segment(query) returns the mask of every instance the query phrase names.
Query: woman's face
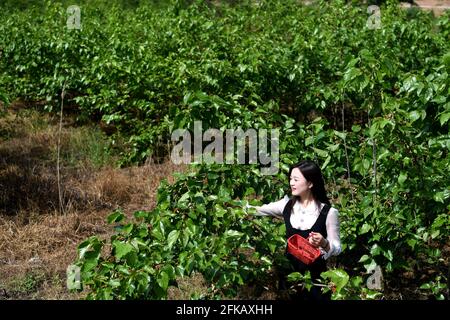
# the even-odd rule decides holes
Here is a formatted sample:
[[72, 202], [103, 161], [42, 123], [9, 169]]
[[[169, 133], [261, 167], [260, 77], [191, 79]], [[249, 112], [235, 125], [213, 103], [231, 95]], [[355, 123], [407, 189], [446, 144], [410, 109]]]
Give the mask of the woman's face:
[[294, 196], [299, 196], [304, 193], [310, 191], [310, 186], [312, 186], [312, 184], [305, 179], [299, 168], [294, 168], [291, 173], [290, 180], [290, 185], [293, 197]]

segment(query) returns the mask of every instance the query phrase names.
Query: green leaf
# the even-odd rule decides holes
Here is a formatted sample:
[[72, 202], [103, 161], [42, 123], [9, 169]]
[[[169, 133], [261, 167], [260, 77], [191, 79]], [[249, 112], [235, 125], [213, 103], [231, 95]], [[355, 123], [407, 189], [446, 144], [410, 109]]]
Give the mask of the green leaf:
[[125, 216], [124, 215], [120, 210], [117, 210], [115, 211], [107, 217], [107, 220], [109, 224], [114, 223], [115, 221], [115, 223], [119, 222], [123, 220]]
[[239, 232], [235, 230], [228, 230], [225, 232], [225, 236], [228, 237], [242, 237], [243, 235], [243, 233], [241, 232]]
[[404, 82], [402, 87], [402, 91], [409, 92], [415, 87], [416, 87], [417, 83], [417, 78], [414, 76], [409, 76]]
[[186, 271], [187, 270], [183, 267], [185, 266], [178, 265], [176, 268], [176, 275], [179, 276], [183, 277], [185, 275]]
[[288, 273], [287, 281], [289, 282], [293, 282], [301, 280], [303, 277], [301, 273], [297, 272], [293, 272], [289, 274]]
[[164, 271], [161, 271], [157, 279], [157, 282], [160, 287], [164, 290], [167, 290], [169, 282], [169, 278], [168, 274]]
[[331, 151], [332, 153], [338, 150], [341, 145], [342, 144], [336, 143], [334, 144], [332, 144], [328, 145], [327, 150]]
[[140, 218], [144, 218], [144, 219], [149, 217], [149, 212], [145, 211], [135, 211], [133, 214], [135, 218], [139, 219]]
[[328, 152], [317, 148], [313, 148], [314, 152], [321, 157], [324, 158], [328, 157], [329, 153]]
[[126, 225], [125, 225], [120, 229], [123, 234], [130, 234], [134, 228], [134, 224], [130, 223]]
[[393, 260], [393, 254], [391, 250], [389, 248], [387, 251], [383, 251], [383, 255], [390, 261], [392, 262]]
[[422, 284], [420, 287], [420, 289], [424, 289], [427, 290], [431, 289], [431, 287], [430, 283], [424, 283], [426, 284]]
[[446, 201], [450, 196], [450, 192], [449, 190], [445, 190], [445, 191], [438, 192], [433, 195], [433, 199], [437, 202], [445, 203], [445, 199]]
[[182, 204], [187, 203], [190, 195], [189, 196], [189, 192], [185, 192], [187, 193], [184, 193], [178, 201], [178, 204]]
[[165, 236], [165, 227], [163, 221], [160, 221], [159, 224], [159, 229], [161, 233], [162, 236]]
[[273, 263], [271, 259], [266, 256], [263, 256], [259, 259], [264, 262], [268, 265], [272, 265], [272, 263]]
[[248, 187], [250, 188], [247, 188], [244, 194], [244, 196], [248, 196], [256, 194], [256, 192], [254, 188], [252, 187]]
[[408, 176], [407, 173], [402, 172], [398, 178], [398, 182], [402, 187], [404, 184], [404, 183], [406, 180]]
[[276, 249], [277, 249], [277, 245], [273, 243], [268, 243], [267, 245], [269, 248], [271, 253], [275, 253]]
[[448, 122], [450, 118], [450, 113], [442, 113], [439, 117], [439, 119], [441, 126]]
[[365, 299], [368, 300], [372, 300], [379, 299], [382, 294], [383, 293], [373, 290], [367, 290], [366, 293]]
[[360, 58], [358, 57], [356, 58], [354, 58], [347, 64], [346, 69], [349, 69], [353, 67], [358, 63], [360, 62]]
[[196, 208], [196, 212], [200, 213], [202, 215], [206, 214], [206, 210], [205, 206], [200, 204], [200, 206], [199, 204]]
[[440, 230], [434, 230], [433, 232], [432, 230], [431, 237], [433, 239], [437, 238], [440, 234]]
[[447, 52], [447, 53], [443, 55], [442, 60], [443, 63], [449, 68], [450, 68], [450, 52]]
[[354, 68], [354, 67], [347, 70], [344, 75], [344, 82], [349, 82], [356, 78], [357, 77], [361, 75], [362, 75], [362, 73], [359, 68]]
[[410, 122], [414, 122], [421, 118], [421, 114], [416, 110], [409, 112], [409, 119], [412, 121]]
[[8, 97], [5, 93], [0, 91], [0, 101], [3, 101], [5, 105], [9, 105], [10, 103], [10, 101]]
[[321, 276], [323, 278], [330, 278], [332, 282], [336, 285], [336, 292], [340, 292], [343, 287], [347, 284], [349, 280], [349, 276], [344, 270], [340, 269], [336, 269], [334, 270], [330, 270], [322, 273]]
[[102, 247], [102, 243], [98, 238], [94, 236], [89, 238], [84, 241], [78, 246], [79, 258], [80, 259], [85, 259], [83, 258], [89, 259], [93, 257], [98, 257], [100, 254]]
[[321, 170], [325, 170], [326, 166], [330, 163], [331, 159], [331, 155], [329, 155], [325, 160], [322, 166], [321, 165]]
[[365, 171], [368, 171], [371, 166], [371, 161], [368, 159], [363, 159], [362, 164], [363, 162], [363, 167]]
[[229, 189], [224, 187], [225, 186], [220, 186], [218, 195], [221, 200], [221, 201], [226, 202], [231, 200], [230, 194], [231, 194], [230, 190]]
[[123, 242], [118, 241], [114, 241], [113, 244], [114, 249], [115, 247], [115, 257], [118, 259], [120, 259], [126, 255], [133, 250], [133, 246], [131, 244]]
[[443, 104], [447, 101], [447, 97], [441, 95], [437, 96], [431, 101], [436, 103], [439, 104]]
[[78, 251], [79, 259], [83, 259], [85, 255], [85, 254], [91, 247], [89, 239], [86, 240], [82, 242], [82, 243], [78, 245]]
[[346, 138], [346, 133], [342, 132], [341, 132], [334, 130], [334, 134], [339, 137], [343, 140], [347, 139]]
[[306, 138], [305, 141], [305, 146], [308, 146], [314, 143], [314, 138], [315, 140], [314, 136], [310, 136]]
[[202, 192], [197, 192], [194, 196], [194, 201], [199, 204], [201, 203], [205, 203], [205, 201], [204, 196]]
[[375, 269], [377, 265], [374, 259], [370, 259], [370, 262], [368, 264], [364, 264], [364, 266], [368, 272], [370, 270], [375, 270]]
[[217, 218], [221, 218], [225, 216], [227, 212], [222, 206], [218, 205], [215, 206], [215, 212], [214, 210], [215, 215]]
[[364, 223], [360, 230], [359, 234], [364, 234], [368, 232], [372, 229], [371, 225], [367, 223]]
[[372, 256], [376, 256], [381, 254], [382, 250], [382, 249], [378, 244], [374, 244], [372, 247], [370, 252]]
[[81, 270], [84, 272], [87, 272], [95, 268], [98, 264], [98, 259], [96, 258], [92, 258], [90, 259], [86, 259], [83, 263]]
[[169, 265], [165, 265], [161, 270], [161, 271], [166, 273], [168, 276], [170, 282], [170, 279], [174, 279], [176, 274], [176, 270], [172, 265], [168, 264]]
[[379, 127], [379, 123], [378, 121], [374, 121], [369, 130], [369, 134], [372, 139], [376, 134], [377, 132], [378, 134]]
[[361, 262], [362, 263], [366, 261], [370, 258], [368, 255], [363, 255], [358, 262]]
[[171, 249], [177, 240], [179, 236], [179, 232], [178, 230], [174, 230], [169, 233], [167, 243], [168, 241], [168, 246], [169, 250]]

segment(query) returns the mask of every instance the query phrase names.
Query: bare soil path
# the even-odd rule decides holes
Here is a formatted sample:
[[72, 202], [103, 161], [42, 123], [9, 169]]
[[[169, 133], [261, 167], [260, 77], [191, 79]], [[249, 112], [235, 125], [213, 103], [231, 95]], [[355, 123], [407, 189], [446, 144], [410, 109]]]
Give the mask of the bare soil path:
[[[435, 15], [440, 15], [446, 10], [450, 10], [450, 0], [415, 0], [414, 3], [419, 7], [425, 10], [431, 10], [433, 11]], [[410, 6], [410, 4], [406, 3], [401, 4], [404, 6]]]

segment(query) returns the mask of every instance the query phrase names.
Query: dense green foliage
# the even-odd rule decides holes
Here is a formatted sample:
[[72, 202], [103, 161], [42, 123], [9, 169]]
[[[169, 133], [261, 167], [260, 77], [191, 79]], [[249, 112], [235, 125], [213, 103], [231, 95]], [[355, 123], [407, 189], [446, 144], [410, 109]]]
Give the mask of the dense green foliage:
[[[382, 6], [381, 29], [367, 29], [367, 7], [348, 6], [344, 1], [319, 2], [306, 7], [295, 1], [274, 1], [214, 5], [201, 1], [175, 1], [164, 7], [141, 5], [125, 11], [121, 6], [81, 6], [82, 30], [68, 30], [66, 7], [56, 4], [23, 11], [2, 13], [0, 31], [1, 63], [0, 92], [30, 100], [46, 101], [46, 109], [51, 111], [58, 106], [61, 89], [66, 86], [68, 103], [78, 108], [79, 119], [101, 120], [115, 129], [112, 139], [125, 136], [129, 142], [122, 164], [138, 163], [161, 152], [174, 128], [192, 128], [194, 120], [202, 120], [204, 128], [280, 128], [280, 173], [274, 176], [260, 176], [257, 165], [198, 165], [192, 173], [180, 175], [174, 185], [162, 184], [158, 192], [158, 206], [151, 212], [137, 212], [138, 223], [123, 223], [110, 241], [111, 249], [107, 256], [100, 255], [105, 243], [94, 237], [80, 244], [77, 264], [81, 266], [83, 283], [91, 289], [90, 298], [165, 298], [168, 286], [176, 283], [176, 277], [201, 272], [212, 285], [211, 298], [220, 293], [233, 296], [244, 283], [265, 283], [276, 265], [283, 264], [283, 225], [266, 219], [250, 219], [241, 207], [251, 197], [256, 204], [279, 199], [287, 192], [287, 167], [301, 158], [315, 158], [323, 169], [333, 203], [340, 211], [343, 251], [339, 259], [342, 269], [327, 277], [340, 285], [334, 298], [367, 298], [376, 296], [361, 284], [364, 273], [379, 264], [388, 278], [407, 270], [419, 271], [431, 265], [439, 273], [447, 270], [441, 252], [450, 232], [449, 209], [450, 188], [449, 169], [450, 69], [449, 13], [436, 19], [424, 12], [409, 13], [393, 5]], [[122, 215], [116, 211], [109, 219], [114, 223], [122, 223]], [[433, 294], [441, 299], [445, 290], [444, 286]], [[431, 282], [422, 286], [423, 291], [432, 288]], [[352, 277], [347, 285], [347, 272]]]

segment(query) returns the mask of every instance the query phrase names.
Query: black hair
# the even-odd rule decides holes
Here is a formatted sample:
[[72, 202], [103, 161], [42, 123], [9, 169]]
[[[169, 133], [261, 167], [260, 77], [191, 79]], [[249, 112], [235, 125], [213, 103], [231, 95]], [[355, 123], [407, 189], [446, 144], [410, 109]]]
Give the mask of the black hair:
[[[298, 168], [301, 172], [305, 179], [313, 184], [311, 191], [313, 196], [316, 201], [330, 205], [330, 202], [326, 192], [325, 185], [321, 170], [317, 164], [312, 161], [308, 160], [304, 160], [300, 162], [291, 166], [289, 170], [288, 178], [289, 180], [293, 169]], [[298, 199], [298, 196], [293, 198]]]

